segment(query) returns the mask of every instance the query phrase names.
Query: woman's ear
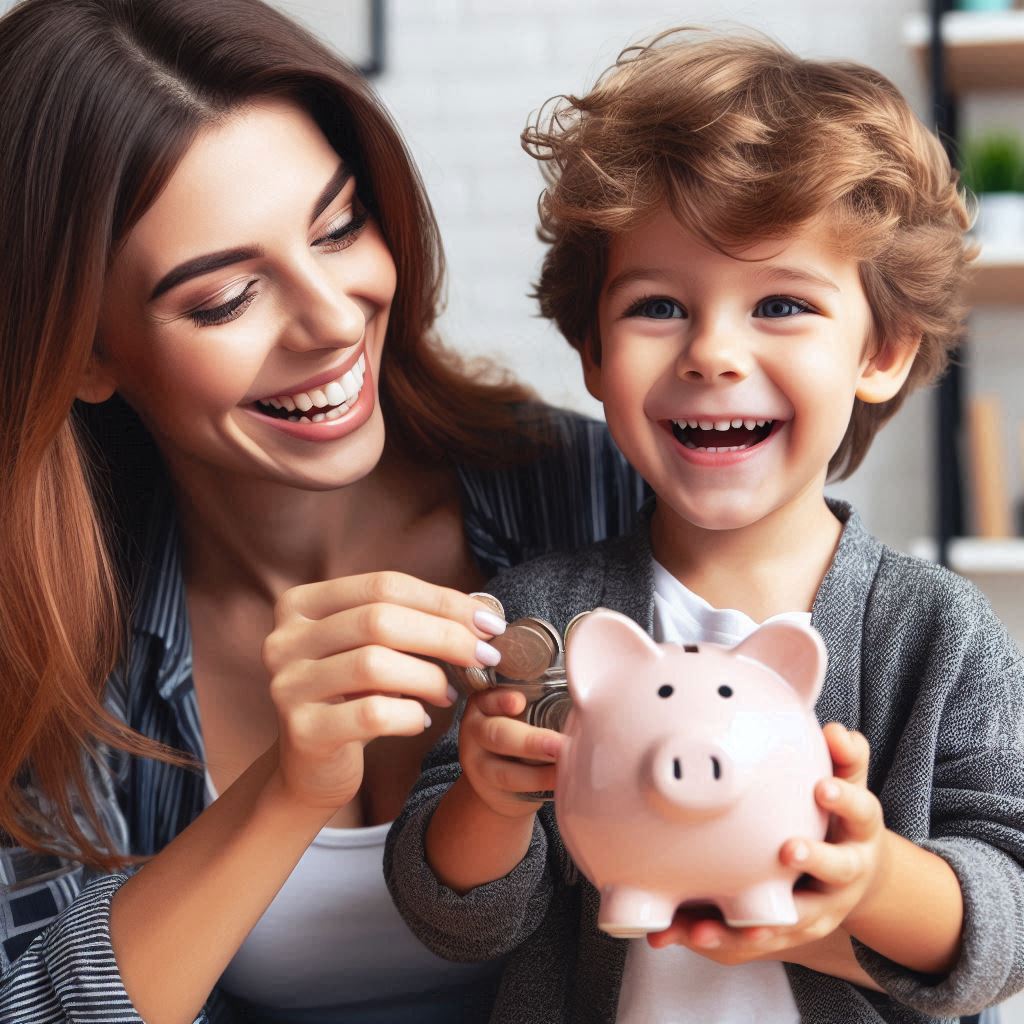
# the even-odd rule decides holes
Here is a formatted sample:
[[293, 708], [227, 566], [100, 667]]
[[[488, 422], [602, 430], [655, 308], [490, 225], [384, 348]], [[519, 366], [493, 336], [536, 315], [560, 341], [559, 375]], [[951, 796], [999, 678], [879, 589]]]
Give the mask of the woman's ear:
[[603, 403], [603, 395], [601, 383], [602, 379], [602, 372], [599, 360], [598, 347], [593, 336], [588, 336], [579, 348], [580, 357], [583, 369], [584, 381], [586, 388], [590, 395], [598, 401]]
[[868, 404], [876, 404], [888, 401], [898, 394], [909, 374], [921, 344], [921, 337], [894, 339], [883, 343], [865, 363], [861, 371], [855, 397]]
[[89, 360], [80, 380], [76, 395], [78, 399], [91, 404], [97, 404], [107, 401], [115, 392], [117, 384], [113, 373], [102, 353], [97, 342], [90, 353]]

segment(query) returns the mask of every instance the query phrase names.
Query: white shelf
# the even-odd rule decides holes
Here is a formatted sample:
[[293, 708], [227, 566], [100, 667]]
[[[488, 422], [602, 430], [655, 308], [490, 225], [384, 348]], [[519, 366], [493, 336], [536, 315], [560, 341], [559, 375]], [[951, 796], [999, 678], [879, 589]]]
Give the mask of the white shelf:
[[[1015, 89], [1024, 87], [1024, 10], [1010, 10], [1002, 13], [952, 11], [943, 17], [942, 30], [947, 66], [947, 79], [953, 91]], [[918, 50], [922, 59], [927, 61], [930, 27], [929, 18], [924, 14], [919, 14], [906, 21], [903, 37], [909, 46]]]
[[[966, 576], [995, 574], [1002, 575], [1024, 573], [1024, 539], [1015, 538], [995, 539], [968, 537], [960, 537], [951, 539], [948, 548], [948, 561], [950, 568]], [[911, 543], [910, 552], [917, 557], [935, 561], [937, 550], [934, 539], [924, 538]]]

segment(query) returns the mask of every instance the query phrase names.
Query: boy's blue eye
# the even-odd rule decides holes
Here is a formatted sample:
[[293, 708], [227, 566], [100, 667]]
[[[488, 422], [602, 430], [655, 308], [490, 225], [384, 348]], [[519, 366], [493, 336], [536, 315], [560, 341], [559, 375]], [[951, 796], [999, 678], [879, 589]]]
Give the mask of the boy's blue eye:
[[810, 311], [810, 307], [798, 300], [777, 296], [761, 300], [755, 308], [754, 316], [766, 318], [784, 318]]
[[671, 299], [663, 298], [647, 298], [636, 303], [627, 312], [627, 316], [640, 316], [652, 319], [666, 320], [676, 318], [684, 318], [686, 314], [680, 305]]

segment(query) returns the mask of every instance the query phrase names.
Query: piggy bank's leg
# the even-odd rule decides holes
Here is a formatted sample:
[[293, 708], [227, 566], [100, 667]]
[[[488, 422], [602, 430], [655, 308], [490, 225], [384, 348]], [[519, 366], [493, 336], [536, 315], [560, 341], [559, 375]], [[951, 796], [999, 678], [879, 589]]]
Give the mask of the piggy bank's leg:
[[796, 923], [798, 918], [792, 891], [792, 879], [777, 879], [749, 887], [739, 893], [719, 901], [720, 908], [727, 923], [734, 927], [745, 927], [763, 925], [791, 925]]
[[614, 937], [623, 938], [638, 937], [652, 931], [659, 931], [668, 927], [672, 920], [676, 905], [676, 901], [648, 891], [621, 885], [608, 885], [603, 888], [598, 923], [601, 929]]

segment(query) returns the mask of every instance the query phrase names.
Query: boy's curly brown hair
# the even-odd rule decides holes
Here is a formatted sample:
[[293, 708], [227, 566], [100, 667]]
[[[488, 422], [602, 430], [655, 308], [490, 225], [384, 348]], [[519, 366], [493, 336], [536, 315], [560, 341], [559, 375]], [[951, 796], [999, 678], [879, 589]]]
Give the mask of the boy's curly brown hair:
[[955, 173], [937, 137], [922, 125], [898, 90], [880, 73], [855, 63], [803, 60], [769, 39], [749, 36], [722, 36], [695, 29], [672, 29], [646, 45], [626, 49], [585, 97], [559, 96], [545, 104], [522, 134], [523, 148], [541, 163], [546, 185], [539, 202], [540, 238], [549, 245], [535, 293], [543, 315], [553, 320], [573, 346], [600, 361], [596, 314], [605, 274], [608, 242], [665, 202], [679, 221], [712, 247], [738, 256], [751, 243], [785, 236], [818, 217], [828, 217], [838, 250], [858, 260], [862, 284], [873, 314], [872, 348], [922, 340], [908, 379], [894, 399], [874, 406], [857, 400], [846, 434], [828, 467], [832, 478], [845, 478], [861, 463], [877, 430], [900, 407], [909, 391], [941, 375], [957, 342], [965, 312], [963, 290], [971, 252], [963, 243], [971, 219]]

